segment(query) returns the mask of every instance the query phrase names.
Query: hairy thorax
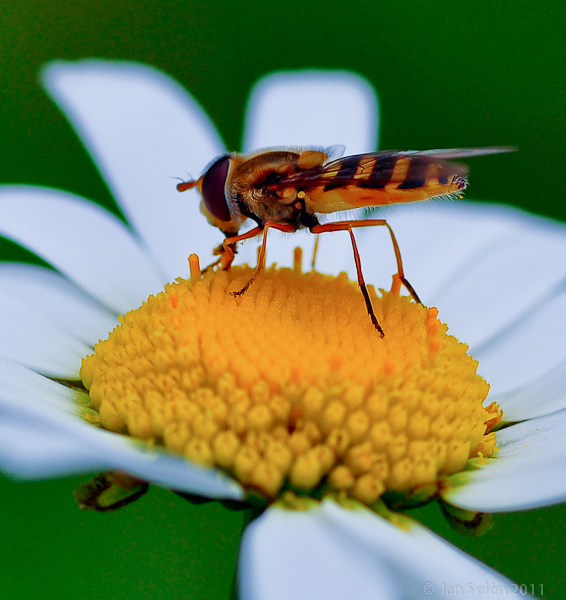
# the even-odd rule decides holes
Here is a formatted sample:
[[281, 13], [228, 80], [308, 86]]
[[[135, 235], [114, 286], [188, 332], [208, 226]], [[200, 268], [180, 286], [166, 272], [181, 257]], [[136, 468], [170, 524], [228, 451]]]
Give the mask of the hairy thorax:
[[300, 169], [297, 164], [299, 153], [284, 151], [275, 151], [257, 155], [235, 167], [232, 176], [231, 189], [234, 200], [242, 213], [257, 221], [262, 225], [266, 222], [288, 223], [300, 226], [300, 215], [305, 210], [303, 201], [298, 196], [298, 190], [294, 187], [281, 188], [277, 185], [282, 179], [294, 174]]

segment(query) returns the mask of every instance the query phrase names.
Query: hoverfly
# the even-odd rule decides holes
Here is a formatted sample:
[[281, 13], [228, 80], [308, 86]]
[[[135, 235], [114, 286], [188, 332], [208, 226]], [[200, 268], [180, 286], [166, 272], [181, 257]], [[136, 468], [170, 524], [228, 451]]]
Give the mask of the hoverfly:
[[[211, 224], [219, 228], [227, 238], [213, 251], [219, 258], [211, 267], [221, 263], [223, 269], [228, 269], [234, 259], [237, 243], [264, 233], [256, 269], [247, 284], [233, 295], [238, 296], [246, 292], [264, 266], [266, 250], [267, 232], [271, 228], [290, 233], [305, 227], [315, 234], [342, 230], [348, 231], [351, 239], [359, 284], [371, 321], [382, 337], [384, 333], [375, 315], [362, 273], [360, 258], [353, 232], [356, 227], [383, 226], [388, 228], [396, 256], [398, 276], [414, 299], [420, 303], [418, 295], [405, 277], [399, 247], [392, 229], [384, 219], [346, 220], [321, 224], [317, 215], [364, 207], [371, 207], [439, 198], [460, 197], [467, 184], [468, 166], [446, 160], [512, 151], [513, 147], [497, 147], [416, 151], [383, 151], [334, 159], [331, 155], [344, 152], [342, 145], [323, 150], [285, 148], [281, 149], [266, 149], [250, 154], [230, 153], [217, 158], [198, 180], [183, 182], [177, 185], [178, 192], [197, 187], [202, 197], [201, 210]], [[256, 227], [242, 234], [237, 233], [248, 218], [256, 222]]]

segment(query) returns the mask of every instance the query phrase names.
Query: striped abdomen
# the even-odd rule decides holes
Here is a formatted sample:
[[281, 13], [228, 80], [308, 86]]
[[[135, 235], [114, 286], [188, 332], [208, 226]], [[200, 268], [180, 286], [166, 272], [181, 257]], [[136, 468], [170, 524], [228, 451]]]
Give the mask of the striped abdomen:
[[467, 167], [461, 164], [448, 162], [424, 153], [394, 152], [380, 152], [380, 153], [352, 156], [330, 163], [322, 167], [317, 175], [305, 178], [313, 187], [308, 192], [307, 206], [312, 212], [326, 213], [360, 207], [412, 202], [443, 196], [450, 197], [460, 193], [467, 185], [466, 177]]

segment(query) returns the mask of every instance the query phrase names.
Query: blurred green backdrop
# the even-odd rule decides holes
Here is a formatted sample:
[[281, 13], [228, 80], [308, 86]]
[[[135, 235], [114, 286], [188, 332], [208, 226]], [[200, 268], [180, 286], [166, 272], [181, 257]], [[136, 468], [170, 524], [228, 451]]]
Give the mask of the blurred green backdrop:
[[[257, 78], [273, 70], [301, 68], [353, 69], [370, 80], [379, 91], [382, 123], [379, 144], [381, 148], [436, 148], [460, 146], [516, 145], [521, 152], [475, 162], [469, 198], [497, 200], [566, 221], [566, 192], [563, 179], [566, 90], [566, 14], [562, 2], [533, 3], [439, 0], [429, 2], [358, 0], [354, 5], [332, 0], [321, 3], [288, 0], [284, 3], [219, 0], [147, 3], [128, 1], [1, 0], [0, 7], [0, 182], [51, 186], [86, 196], [115, 210], [111, 196], [68, 124], [37, 84], [39, 66], [51, 59], [122, 58], [149, 63], [171, 74], [194, 94], [216, 123], [228, 147], [237, 150], [241, 146], [242, 116], [248, 91]], [[111, 515], [79, 512], [70, 493], [84, 477], [51, 482], [19, 483], [0, 478], [0, 596], [8, 599], [125, 598], [228, 598], [242, 517], [214, 504], [194, 507], [164, 490], [154, 489], [137, 504]], [[543, 591], [545, 598], [563, 598], [566, 585], [566, 541], [563, 535], [566, 506], [498, 517], [496, 531], [478, 540], [467, 540], [448, 530], [434, 505], [418, 512], [424, 522], [459, 546], [519, 582]], [[14, 245], [1, 240], [0, 255], [8, 259], [37, 260]]]

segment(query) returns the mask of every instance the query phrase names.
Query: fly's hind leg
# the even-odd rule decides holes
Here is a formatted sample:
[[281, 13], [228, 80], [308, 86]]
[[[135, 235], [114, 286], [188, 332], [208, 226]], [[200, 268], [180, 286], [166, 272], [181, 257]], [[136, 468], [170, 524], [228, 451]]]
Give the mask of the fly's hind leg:
[[384, 220], [370, 220], [372, 221], [362, 222], [370, 225], [383, 225], [388, 228], [395, 253], [399, 278], [413, 299], [418, 303], [422, 305], [422, 302], [419, 297], [414, 288], [406, 278], [404, 274], [403, 266], [399, 247], [394, 232], [388, 223]]
[[310, 231], [315, 234], [334, 231], [348, 231], [351, 239], [356, 267], [357, 273], [358, 283], [364, 299], [368, 313], [373, 324], [382, 337], [384, 336], [383, 330], [379, 323], [375, 314], [363, 275], [361, 265], [361, 261], [353, 233], [353, 228], [371, 226], [386, 226], [389, 230], [396, 258], [399, 279], [409, 292], [416, 302], [422, 304], [414, 289], [405, 277], [398, 243], [392, 230], [388, 223], [384, 220], [355, 220], [351, 221], [333, 222], [311, 227]]
[[357, 220], [329, 223], [312, 228], [310, 232], [319, 233], [330, 231], [348, 230], [349, 228], [353, 228], [373, 226], [385, 226], [389, 231], [395, 254], [399, 278], [409, 293], [417, 303], [422, 304], [421, 300], [413, 287], [405, 276], [399, 246], [394, 233], [390, 225], [383, 219]]
[[381, 337], [384, 337], [384, 332], [375, 314], [368, 290], [364, 280], [361, 266], [361, 262], [354, 235], [353, 236], [352, 226], [347, 222], [337, 222], [321, 225], [316, 225], [309, 230], [315, 234], [333, 231], [339, 231], [344, 230], [349, 232], [352, 244], [357, 273], [358, 283], [363, 296], [368, 314], [375, 328], [379, 333]]

